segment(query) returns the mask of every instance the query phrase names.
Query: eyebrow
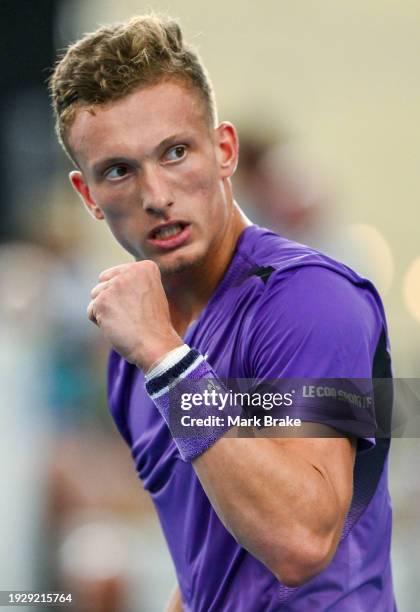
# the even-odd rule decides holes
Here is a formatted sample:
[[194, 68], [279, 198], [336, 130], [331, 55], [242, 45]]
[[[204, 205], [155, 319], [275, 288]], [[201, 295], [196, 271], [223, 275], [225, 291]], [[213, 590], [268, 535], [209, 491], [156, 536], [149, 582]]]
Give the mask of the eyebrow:
[[166, 148], [171, 145], [176, 143], [177, 142], [181, 142], [184, 140], [191, 139], [191, 136], [185, 133], [180, 132], [182, 133], [177, 133], [170, 136], [161, 141], [162, 142], [156, 147], [156, 151], [158, 151]]
[[[104, 158], [99, 160], [93, 164], [92, 171], [95, 176], [98, 176], [108, 167], [119, 164], [125, 164], [134, 166], [138, 166], [138, 161], [134, 158], [122, 156], [114, 156], [116, 157]], [[153, 153], [159, 153], [161, 152], [171, 145], [184, 140], [191, 139], [191, 137], [185, 133], [177, 133], [167, 137], [164, 139], [154, 148]]]

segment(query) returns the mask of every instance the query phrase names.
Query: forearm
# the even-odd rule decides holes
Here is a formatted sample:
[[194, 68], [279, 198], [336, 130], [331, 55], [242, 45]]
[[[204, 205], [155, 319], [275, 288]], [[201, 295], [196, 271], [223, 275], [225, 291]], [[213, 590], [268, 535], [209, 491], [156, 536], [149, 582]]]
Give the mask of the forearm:
[[336, 494], [327, 477], [292, 450], [289, 443], [284, 448], [279, 440], [228, 437], [220, 439], [193, 462], [194, 468], [213, 506], [222, 522], [240, 544], [269, 567], [284, 582], [293, 583], [319, 572], [331, 560], [341, 532], [342, 523], [339, 519], [342, 515]]
[[[286, 584], [295, 584], [305, 581], [323, 569], [331, 559], [339, 539], [345, 514], [351, 499], [353, 458], [349, 439], [317, 439], [243, 438], [231, 437], [235, 432], [210, 427], [196, 437], [190, 430], [186, 437], [179, 428], [172, 429], [173, 422], [179, 422], [183, 395], [188, 391], [204, 393], [210, 383], [223, 393], [224, 388], [209, 364], [195, 351], [190, 351], [187, 355], [163, 374], [148, 380], [147, 388], [151, 397], [169, 425], [184, 459], [191, 462], [210, 500], [221, 520], [242, 546], [263, 562]], [[207, 409], [201, 407], [199, 414], [204, 417]], [[332, 462], [333, 470], [327, 468], [327, 462]], [[229, 411], [236, 411], [239, 407], [231, 406]], [[334, 437], [334, 431], [329, 429], [329, 435]]]
[[183, 608], [181, 594], [180, 590], [178, 584], [172, 593], [169, 601], [165, 610], [165, 612], [183, 612]]

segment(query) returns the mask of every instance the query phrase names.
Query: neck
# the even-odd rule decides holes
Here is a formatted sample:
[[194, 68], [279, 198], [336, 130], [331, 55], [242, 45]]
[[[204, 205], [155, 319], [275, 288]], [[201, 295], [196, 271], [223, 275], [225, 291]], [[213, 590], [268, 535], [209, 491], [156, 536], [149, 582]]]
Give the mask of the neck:
[[219, 238], [219, 243], [204, 259], [198, 266], [193, 266], [189, 269], [173, 276], [163, 279], [163, 284], [168, 300], [172, 322], [176, 331], [182, 336], [191, 323], [195, 320], [206, 305], [230, 264], [240, 235], [251, 223], [236, 204], [233, 204], [231, 220], [225, 232]]

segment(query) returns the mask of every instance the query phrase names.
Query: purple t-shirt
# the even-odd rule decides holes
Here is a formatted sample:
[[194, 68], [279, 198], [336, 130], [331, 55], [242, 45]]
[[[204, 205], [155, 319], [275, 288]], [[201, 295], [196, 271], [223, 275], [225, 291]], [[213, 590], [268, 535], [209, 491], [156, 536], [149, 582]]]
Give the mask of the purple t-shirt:
[[[220, 522], [191, 465], [183, 460], [164, 420], [146, 392], [143, 373], [112, 351], [109, 366], [109, 398], [112, 414], [121, 433], [131, 448], [138, 473], [155, 504], [175, 567], [186, 611], [195, 612], [263, 612], [286, 611], [393, 612], [395, 608], [390, 561], [391, 509], [387, 481], [388, 438], [360, 440], [354, 471], [354, 494], [338, 548], [330, 565], [319, 575], [297, 588], [287, 588], [259, 561], [239, 545]], [[267, 379], [308, 377], [313, 378], [385, 378], [391, 376], [385, 317], [380, 299], [374, 287], [345, 266], [307, 247], [287, 240], [254, 225], [245, 229], [239, 238], [233, 258], [224, 276], [198, 319], [188, 330], [184, 338], [186, 343], [208, 356], [208, 362], [219, 377]]]

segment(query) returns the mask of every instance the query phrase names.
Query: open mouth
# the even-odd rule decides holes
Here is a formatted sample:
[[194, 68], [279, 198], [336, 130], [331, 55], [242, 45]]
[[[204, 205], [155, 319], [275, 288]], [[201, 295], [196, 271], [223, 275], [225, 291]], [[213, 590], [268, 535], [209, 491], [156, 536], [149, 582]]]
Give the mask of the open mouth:
[[176, 222], [163, 225], [156, 228], [150, 233], [150, 238], [154, 240], [167, 240], [176, 236], [180, 234], [185, 228], [189, 224], [181, 222]]
[[191, 227], [189, 223], [178, 221], [166, 223], [155, 228], [150, 232], [148, 240], [150, 244], [159, 249], [163, 249], [167, 250], [179, 247], [185, 244], [189, 240], [191, 232]]

